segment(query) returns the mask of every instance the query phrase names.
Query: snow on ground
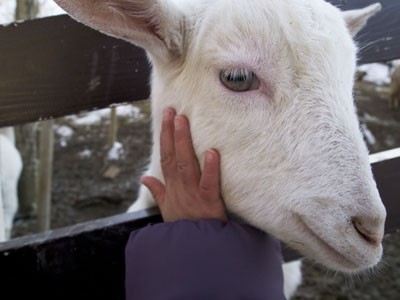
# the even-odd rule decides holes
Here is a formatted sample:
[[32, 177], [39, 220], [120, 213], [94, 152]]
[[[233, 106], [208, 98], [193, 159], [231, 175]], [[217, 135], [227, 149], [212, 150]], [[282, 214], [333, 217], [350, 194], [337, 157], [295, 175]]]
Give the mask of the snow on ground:
[[117, 160], [121, 159], [121, 158], [124, 153], [123, 145], [121, 143], [117, 142], [115, 142], [112, 148], [108, 151], [107, 158], [109, 160]]
[[[103, 118], [110, 118], [111, 112], [111, 108], [106, 108], [104, 109], [96, 110], [80, 115], [75, 115], [67, 116], [66, 118], [71, 121], [75, 125], [79, 126], [92, 125], [100, 124]], [[125, 117], [133, 119], [137, 119], [142, 117], [142, 113], [141, 113], [139, 108], [131, 105], [117, 106], [117, 115], [120, 117]]]
[[117, 108], [117, 112], [118, 116], [125, 117], [135, 118], [136, 119], [142, 117], [142, 114], [139, 108], [131, 105], [125, 105], [121, 106], [118, 106]]
[[398, 127], [398, 122], [397, 122], [394, 120], [386, 120], [380, 119], [374, 116], [367, 113], [364, 113], [363, 115], [359, 117], [360, 121], [364, 122], [365, 123], [375, 124], [388, 127]]
[[372, 145], [376, 144], [376, 139], [374, 135], [372, 133], [368, 128], [366, 124], [361, 124], [361, 130], [364, 136], [367, 140], [370, 145]]
[[[97, 125], [103, 122], [103, 119], [111, 118], [111, 109], [109, 108], [88, 112], [83, 114], [66, 116], [65, 119], [71, 122], [71, 126], [86, 126]], [[136, 120], [143, 117], [143, 115], [138, 107], [130, 105], [122, 105], [117, 107], [117, 117], [128, 118], [131, 120]], [[74, 129], [69, 126], [65, 125], [59, 125], [55, 124], [54, 127], [55, 132], [59, 137], [61, 147], [66, 147], [70, 139], [74, 133]], [[122, 146], [118, 143], [113, 146], [110, 150], [108, 154], [108, 160], [119, 160], [123, 152]], [[90, 150], [85, 150], [77, 154], [81, 158], [89, 158], [92, 154]]]
[[357, 70], [366, 72], [366, 76], [362, 79], [365, 81], [372, 82], [378, 85], [389, 84], [390, 82], [390, 71], [388, 66], [384, 64], [378, 63], [373, 63], [369, 64], [365, 64], [358, 67]]
[[64, 125], [62, 126], [57, 126], [55, 129], [57, 134], [64, 138], [69, 138], [73, 135], [74, 131], [71, 127]]
[[104, 109], [92, 111], [84, 114], [67, 116], [66, 119], [70, 120], [75, 125], [79, 126], [92, 125], [100, 124], [102, 120], [102, 118], [106, 118], [110, 116], [110, 109], [106, 108], [108, 109]]
[[78, 153], [78, 156], [83, 159], [88, 158], [90, 158], [92, 155], [92, 151], [88, 149], [86, 149]]
[[74, 131], [71, 127], [64, 125], [60, 126], [56, 125], [54, 127], [55, 132], [60, 136], [60, 144], [63, 148], [64, 147], [66, 146], [68, 141], [72, 136], [74, 132]]

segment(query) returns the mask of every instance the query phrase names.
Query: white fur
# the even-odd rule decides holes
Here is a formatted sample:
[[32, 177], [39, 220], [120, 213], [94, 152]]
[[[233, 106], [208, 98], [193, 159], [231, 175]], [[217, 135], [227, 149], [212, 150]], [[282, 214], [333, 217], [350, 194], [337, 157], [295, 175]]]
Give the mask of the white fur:
[[[96, 1], [74, 0], [55, 0], [78, 20], [111, 35], [125, 39], [146, 49], [153, 65], [152, 84], [152, 103], [154, 146], [147, 174], [162, 179], [159, 160], [159, 138], [163, 108], [172, 107], [189, 118], [196, 152], [202, 163], [206, 149], [217, 148], [222, 158], [222, 192], [228, 209], [249, 223], [274, 235], [305, 255], [334, 270], [354, 272], [375, 266], [379, 262], [382, 252], [381, 242], [386, 214], [374, 181], [368, 159], [368, 152], [360, 132], [352, 95], [356, 58], [356, 46], [351, 38], [380, 7], [376, 5], [360, 10], [344, 13], [322, 0], [177, 0], [173, 1], [163, 0], [100, 0]], [[258, 89], [240, 93], [231, 91], [220, 83], [220, 71], [232, 68], [244, 68], [255, 73], [261, 83]], [[130, 211], [155, 205], [148, 191], [142, 188], [138, 199]], [[299, 263], [294, 263], [290, 269], [298, 268], [295, 282], [299, 282]]]
[[17, 186], [22, 167], [22, 160], [19, 152], [14, 145], [15, 141], [13, 128], [9, 127], [0, 129], [0, 242], [10, 239], [13, 225], [13, 221], [18, 208], [18, 201]]

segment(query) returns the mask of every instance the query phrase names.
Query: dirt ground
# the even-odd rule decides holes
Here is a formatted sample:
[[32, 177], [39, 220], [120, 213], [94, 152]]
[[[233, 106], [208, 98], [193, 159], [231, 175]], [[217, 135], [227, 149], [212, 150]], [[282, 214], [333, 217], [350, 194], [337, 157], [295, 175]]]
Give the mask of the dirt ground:
[[[148, 102], [135, 104], [142, 110], [140, 118], [119, 117], [118, 141], [123, 145], [123, 153], [119, 160], [108, 160], [106, 144], [109, 119], [105, 116], [100, 123], [89, 125], [77, 125], [69, 118], [56, 119], [56, 129], [66, 125], [74, 131], [68, 139], [56, 133], [55, 139], [54, 170], [52, 200], [52, 213], [51, 224], [53, 229], [81, 222], [124, 212], [137, 196], [139, 177], [147, 162], [151, 142], [149, 127], [150, 123]], [[351, 277], [333, 273], [305, 259], [303, 264], [304, 280], [294, 299], [318, 299], [329, 300], [362, 299], [400, 300], [400, 234], [395, 234], [385, 238], [385, 260], [376, 271], [364, 276]], [[355, 94], [359, 117], [365, 134], [367, 143], [371, 153], [393, 148], [400, 147], [400, 112], [394, 112], [388, 109], [388, 86], [380, 87], [373, 84], [362, 82], [357, 84]], [[35, 216], [28, 218], [18, 218], [15, 223], [14, 233], [15, 237], [35, 232], [36, 224]], [[104, 178], [104, 172], [115, 169], [118, 173], [114, 179]]]

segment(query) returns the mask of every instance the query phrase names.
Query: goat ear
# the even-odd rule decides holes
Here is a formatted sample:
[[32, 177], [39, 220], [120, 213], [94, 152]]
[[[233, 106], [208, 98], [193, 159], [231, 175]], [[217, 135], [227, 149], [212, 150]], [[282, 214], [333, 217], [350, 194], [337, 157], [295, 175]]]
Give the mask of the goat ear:
[[163, 59], [169, 59], [171, 55], [176, 56], [182, 53], [183, 43], [183, 34], [182, 29], [183, 17], [170, 1], [150, 0], [53, 0], [76, 20], [85, 24], [104, 33], [115, 37], [120, 38], [144, 48], [153, 55]]
[[379, 11], [381, 10], [381, 5], [380, 3], [376, 3], [361, 9], [351, 10], [343, 12], [343, 15], [346, 23], [351, 35], [354, 37], [366, 24], [369, 18]]

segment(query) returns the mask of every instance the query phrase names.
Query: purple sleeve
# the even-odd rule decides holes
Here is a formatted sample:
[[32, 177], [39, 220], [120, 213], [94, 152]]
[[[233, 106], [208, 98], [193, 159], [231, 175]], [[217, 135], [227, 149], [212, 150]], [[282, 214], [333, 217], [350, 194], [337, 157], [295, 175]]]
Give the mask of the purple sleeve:
[[190, 300], [220, 300], [229, 299], [268, 300], [266, 299], [281, 300], [285, 299], [283, 292], [282, 257], [279, 242], [270, 236], [252, 227], [234, 222], [223, 223], [216, 220], [206, 220], [202, 221], [181, 221], [151, 225], [131, 233], [125, 252], [126, 274], [125, 283], [127, 300]]

